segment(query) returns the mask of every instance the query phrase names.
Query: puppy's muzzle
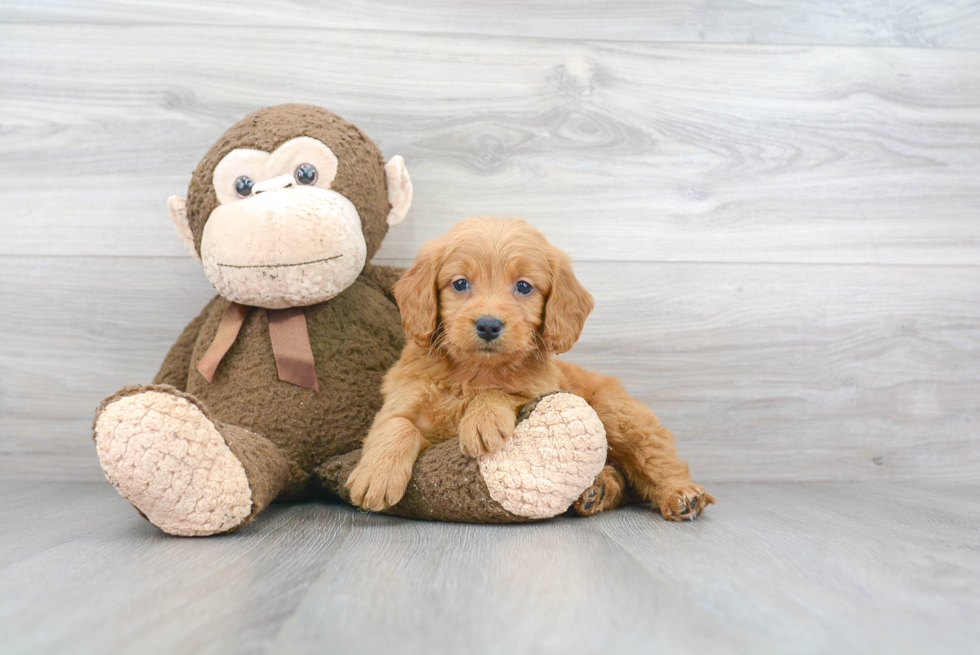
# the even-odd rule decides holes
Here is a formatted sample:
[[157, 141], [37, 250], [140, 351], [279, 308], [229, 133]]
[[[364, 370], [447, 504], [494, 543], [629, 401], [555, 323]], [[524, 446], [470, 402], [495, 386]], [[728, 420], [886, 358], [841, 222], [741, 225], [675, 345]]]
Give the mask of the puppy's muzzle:
[[504, 325], [500, 319], [490, 316], [480, 316], [474, 323], [478, 337], [489, 343], [499, 337], [503, 329]]

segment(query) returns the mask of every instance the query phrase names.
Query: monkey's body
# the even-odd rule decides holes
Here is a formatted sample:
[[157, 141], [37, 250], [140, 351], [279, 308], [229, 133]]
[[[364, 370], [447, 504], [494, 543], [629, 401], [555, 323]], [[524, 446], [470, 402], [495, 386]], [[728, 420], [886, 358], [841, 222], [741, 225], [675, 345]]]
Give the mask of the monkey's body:
[[363, 274], [336, 298], [305, 308], [310, 340], [318, 370], [319, 392], [279, 380], [269, 334], [268, 313], [259, 307], [250, 311], [232, 348], [228, 351], [210, 383], [194, 368], [216, 336], [219, 322], [231, 302], [218, 295], [189, 326], [194, 339], [181, 340], [173, 346], [154, 382], [172, 385], [201, 401], [218, 421], [244, 428], [269, 440], [304, 471], [310, 471], [333, 456], [357, 450], [382, 402], [380, 390], [382, 378], [398, 357], [405, 341], [396, 304], [379, 289], [378, 281]]
[[[284, 105], [256, 111], [229, 129], [206, 154], [192, 176], [187, 201], [174, 197], [168, 202], [179, 236], [220, 292], [186, 328], [168, 354], [153, 384], [128, 387], [102, 401], [92, 429], [105, 476], [153, 524], [174, 535], [201, 536], [233, 531], [250, 522], [273, 501], [327, 494], [350, 500], [345, 484], [360, 455], [359, 447], [382, 403], [381, 379], [397, 359], [405, 343], [399, 311], [390, 291], [400, 271], [369, 265], [389, 227], [403, 220], [412, 199], [412, 186], [400, 156], [385, 163], [376, 145], [356, 127], [324, 109], [304, 105]], [[506, 448], [480, 462], [462, 453], [457, 438], [431, 447], [418, 458], [406, 495], [389, 513], [428, 519], [482, 522], [518, 522], [562, 513], [595, 479], [569, 484], [567, 461], [585, 458], [605, 462], [606, 439], [600, 422], [586, 402], [568, 393], [545, 397], [516, 428], [512, 443], [526, 439], [524, 450]], [[271, 333], [269, 311], [287, 311], [291, 325], [285, 333], [280, 313]], [[226, 319], [241, 320], [229, 342]], [[526, 474], [528, 452], [537, 456], [533, 474]], [[297, 334], [296, 318], [306, 322]]]

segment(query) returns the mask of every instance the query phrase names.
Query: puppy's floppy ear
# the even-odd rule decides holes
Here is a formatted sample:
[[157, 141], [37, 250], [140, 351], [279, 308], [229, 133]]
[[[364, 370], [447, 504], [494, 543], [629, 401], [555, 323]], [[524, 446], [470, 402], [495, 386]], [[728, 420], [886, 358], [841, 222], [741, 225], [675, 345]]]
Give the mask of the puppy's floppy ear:
[[567, 254], [556, 248], [552, 248], [549, 258], [552, 278], [550, 291], [545, 304], [542, 336], [549, 351], [556, 354], [562, 353], [570, 349], [578, 339], [582, 331], [586, 319], [594, 306], [593, 297], [581, 284], [573, 274], [571, 260]]
[[400, 310], [403, 328], [407, 336], [422, 347], [429, 347], [438, 323], [438, 300], [437, 277], [443, 250], [441, 241], [435, 240], [427, 243], [421, 248], [413, 264], [393, 287], [395, 298]]

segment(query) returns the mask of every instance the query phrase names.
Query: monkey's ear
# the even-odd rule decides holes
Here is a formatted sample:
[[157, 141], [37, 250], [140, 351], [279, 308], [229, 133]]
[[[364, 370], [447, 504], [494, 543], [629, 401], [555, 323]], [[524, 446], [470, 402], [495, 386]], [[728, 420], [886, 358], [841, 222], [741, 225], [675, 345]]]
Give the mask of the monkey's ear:
[[193, 234], [188, 222], [186, 210], [186, 200], [180, 197], [175, 195], [168, 198], [168, 206], [171, 218], [182, 242], [192, 256], [200, 263], [201, 259], [195, 247]]
[[392, 207], [387, 217], [387, 225], [392, 226], [399, 224], [405, 217], [409, 210], [413, 196], [413, 187], [404, 160], [401, 156], [395, 155], [384, 167], [386, 178], [387, 196]]

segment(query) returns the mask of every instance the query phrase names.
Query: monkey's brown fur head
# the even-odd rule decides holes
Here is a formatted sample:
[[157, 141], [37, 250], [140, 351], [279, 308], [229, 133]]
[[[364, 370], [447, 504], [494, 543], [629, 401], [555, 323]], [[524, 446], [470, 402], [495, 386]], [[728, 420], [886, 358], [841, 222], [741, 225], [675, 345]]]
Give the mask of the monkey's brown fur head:
[[232, 126], [209, 150], [193, 173], [186, 203], [175, 197], [170, 202], [173, 220], [188, 249], [202, 260], [208, 277], [223, 296], [240, 303], [276, 308], [311, 304], [329, 299], [348, 286], [378, 250], [389, 226], [401, 222], [411, 201], [412, 185], [400, 156], [386, 164], [378, 147], [357, 127], [323, 108], [289, 103], [258, 110]]

